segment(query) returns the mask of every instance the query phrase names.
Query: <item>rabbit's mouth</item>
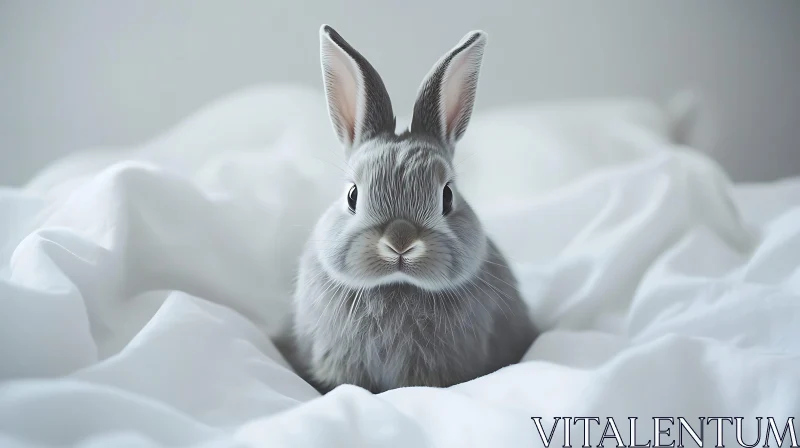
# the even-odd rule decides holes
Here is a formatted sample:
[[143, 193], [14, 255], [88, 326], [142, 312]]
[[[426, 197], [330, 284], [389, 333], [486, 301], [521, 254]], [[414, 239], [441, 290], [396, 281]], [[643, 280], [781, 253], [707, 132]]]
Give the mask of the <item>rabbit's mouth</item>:
[[384, 277], [394, 277], [395, 279], [406, 278], [406, 282], [413, 282], [415, 272], [413, 261], [404, 256], [400, 255], [401, 256], [396, 256], [391, 260], [385, 260], [388, 269]]
[[403, 256], [399, 256], [397, 262], [397, 271], [402, 272], [404, 272], [404, 268], [407, 269], [407, 261], [406, 263]]
[[402, 255], [396, 255], [390, 259], [384, 258], [384, 262], [385, 261], [389, 270], [389, 275], [393, 274], [397, 272], [404, 273], [409, 275], [413, 275], [416, 266], [414, 265], [419, 263], [416, 263], [413, 257]]
[[395, 244], [385, 238], [381, 238], [377, 245], [377, 252], [378, 256], [386, 265], [390, 270], [389, 275], [397, 273], [403, 273], [412, 276], [414, 265], [419, 263], [424, 256], [426, 251], [426, 245], [422, 240], [418, 239], [401, 245]]

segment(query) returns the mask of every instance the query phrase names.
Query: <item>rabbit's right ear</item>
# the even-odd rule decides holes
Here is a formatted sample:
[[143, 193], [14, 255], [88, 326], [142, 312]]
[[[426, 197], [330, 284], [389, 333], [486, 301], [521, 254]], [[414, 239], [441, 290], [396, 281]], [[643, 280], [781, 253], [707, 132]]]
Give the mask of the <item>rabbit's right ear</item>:
[[381, 78], [369, 62], [340, 36], [334, 29], [324, 24], [320, 29], [320, 53], [326, 99], [331, 122], [339, 140], [345, 148], [346, 157], [350, 155], [351, 151], [364, 142], [382, 133], [389, 132], [393, 134], [395, 130], [395, 119], [390, 98]]

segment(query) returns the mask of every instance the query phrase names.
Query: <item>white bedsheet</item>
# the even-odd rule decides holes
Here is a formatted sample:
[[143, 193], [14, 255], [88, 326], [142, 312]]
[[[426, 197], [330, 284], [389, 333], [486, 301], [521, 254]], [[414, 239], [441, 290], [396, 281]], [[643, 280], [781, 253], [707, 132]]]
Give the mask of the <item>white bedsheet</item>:
[[[513, 263], [537, 324], [545, 330], [520, 364], [448, 389], [407, 388], [376, 395], [345, 385], [322, 397], [291, 372], [266, 336], [286, 310], [295, 261], [307, 231], [334, 193], [342, 162], [319, 93], [299, 88], [276, 86], [241, 93], [206, 108], [166, 134], [137, 148], [81, 153], [50, 167], [23, 189], [0, 189], [0, 446], [255, 446], [534, 447], [542, 444], [531, 417], [540, 416], [547, 431], [556, 417], [614, 417], [627, 444], [627, 418], [685, 417], [695, 426], [699, 416], [745, 416], [745, 440], [755, 440], [755, 417], [774, 417], [781, 428], [800, 406], [800, 178], [759, 185], [730, 185], [722, 171], [705, 156], [669, 142], [675, 118], [656, 106], [637, 100], [566, 103], [477, 114], [459, 150], [461, 181], [488, 230]], [[642, 423], [640, 442], [652, 439], [652, 423]], [[572, 446], [581, 446], [583, 433], [579, 425], [572, 429]], [[713, 425], [705, 428], [707, 447], [715, 443]], [[592, 427], [591, 446], [596, 446], [603, 428]], [[736, 446], [732, 427], [726, 426], [726, 444]]]

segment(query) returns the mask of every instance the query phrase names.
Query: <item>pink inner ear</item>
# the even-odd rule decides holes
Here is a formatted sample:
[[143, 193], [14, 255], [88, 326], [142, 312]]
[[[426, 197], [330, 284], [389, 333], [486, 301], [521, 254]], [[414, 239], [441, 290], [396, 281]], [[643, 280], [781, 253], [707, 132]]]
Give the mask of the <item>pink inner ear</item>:
[[469, 105], [467, 104], [468, 94], [467, 78], [474, 69], [470, 63], [471, 58], [469, 56], [471, 48], [463, 52], [452, 59], [450, 64], [444, 75], [442, 83], [441, 105], [443, 109], [445, 128], [445, 135], [451, 138]]
[[342, 139], [348, 144], [353, 144], [355, 137], [359, 96], [359, 76], [358, 69], [348, 55], [332, 42], [328, 42], [325, 57], [325, 63], [330, 74], [329, 95], [328, 101], [331, 107], [330, 112]]

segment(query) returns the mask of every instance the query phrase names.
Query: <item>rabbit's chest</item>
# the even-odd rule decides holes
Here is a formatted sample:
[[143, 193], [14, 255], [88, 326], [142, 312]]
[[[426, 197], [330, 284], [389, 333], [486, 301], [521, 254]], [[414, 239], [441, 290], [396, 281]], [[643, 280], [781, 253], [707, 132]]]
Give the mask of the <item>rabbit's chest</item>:
[[[472, 310], [468, 316], [456, 297], [447, 297], [443, 294], [418, 293], [412, 288], [381, 288], [368, 292], [343, 294], [327, 293], [325, 298], [329, 306], [328, 312], [323, 309], [315, 313], [319, 323], [311, 349], [312, 367], [319, 378], [335, 383], [359, 384], [376, 391], [405, 386], [422, 385], [436, 386], [449, 384], [472, 369], [466, 367], [475, 363], [485, 341], [481, 327], [486, 328], [486, 318]], [[335, 305], [338, 309], [330, 311]]]

